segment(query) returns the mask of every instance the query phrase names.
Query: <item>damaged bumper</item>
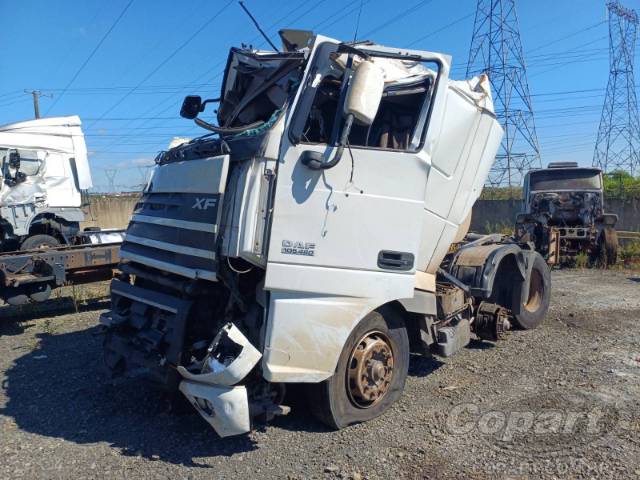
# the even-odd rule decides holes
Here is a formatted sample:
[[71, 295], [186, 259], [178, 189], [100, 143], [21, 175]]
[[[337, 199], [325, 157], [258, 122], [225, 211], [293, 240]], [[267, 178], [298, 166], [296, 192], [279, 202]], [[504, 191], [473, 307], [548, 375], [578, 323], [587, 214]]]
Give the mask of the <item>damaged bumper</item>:
[[185, 395], [198, 412], [215, 430], [219, 436], [224, 437], [242, 434], [250, 431], [251, 425], [247, 392], [245, 386], [228, 387], [199, 383], [187, 380], [182, 380], [179, 386], [180, 391]]
[[199, 367], [200, 373], [195, 373], [181, 366], [176, 368], [182, 377], [179, 388], [198, 412], [216, 431], [222, 437], [246, 433], [251, 429], [249, 401], [246, 387], [236, 385], [248, 375], [258, 362], [262, 355], [233, 324], [229, 323], [219, 331], [212, 343], [207, 356]]

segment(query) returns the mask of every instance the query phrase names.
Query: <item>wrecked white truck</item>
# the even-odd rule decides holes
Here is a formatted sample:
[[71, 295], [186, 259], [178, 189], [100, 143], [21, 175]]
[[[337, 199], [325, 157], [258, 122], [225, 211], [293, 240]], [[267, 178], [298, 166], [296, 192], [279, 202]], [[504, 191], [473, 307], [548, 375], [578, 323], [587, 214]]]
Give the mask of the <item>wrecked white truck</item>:
[[[495, 118], [486, 76], [460, 82], [449, 79], [451, 57], [437, 53], [389, 48], [367, 42], [351, 44], [300, 31], [282, 31], [284, 52], [265, 52], [247, 48], [230, 50], [220, 99], [186, 98], [180, 114], [212, 132], [160, 154], [143, 196], [134, 211], [121, 252], [121, 277], [112, 281], [112, 310], [102, 315], [105, 362], [114, 375], [148, 374], [174, 392], [180, 391], [222, 437], [250, 431], [253, 419], [288, 413], [283, 403], [286, 384], [306, 384], [312, 411], [330, 427], [339, 428], [379, 416], [401, 396], [408, 371], [410, 353], [451, 355], [467, 345], [473, 337], [497, 341], [511, 325], [533, 329], [543, 320], [549, 304], [550, 286], [548, 266], [531, 247], [491, 236], [465, 240], [471, 209], [480, 193], [503, 134]], [[216, 125], [197, 117], [210, 102], [219, 102]]]
[[118, 262], [118, 248], [123, 236], [120, 230], [80, 229], [81, 222], [85, 220], [86, 191], [92, 186], [92, 182], [84, 136], [79, 116], [67, 116], [36, 119], [0, 126], [0, 300], [13, 305], [45, 301], [53, 289], [67, 283], [81, 283], [112, 278], [112, 271]]
[[0, 205], [0, 231], [2, 250], [29, 250], [40, 247], [49, 247], [67, 243], [71, 244], [80, 231], [80, 223], [86, 218], [82, 209], [82, 193], [92, 186], [86, 146], [79, 116], [37, 119], [0, 126], [0, 160], [1, 164]]

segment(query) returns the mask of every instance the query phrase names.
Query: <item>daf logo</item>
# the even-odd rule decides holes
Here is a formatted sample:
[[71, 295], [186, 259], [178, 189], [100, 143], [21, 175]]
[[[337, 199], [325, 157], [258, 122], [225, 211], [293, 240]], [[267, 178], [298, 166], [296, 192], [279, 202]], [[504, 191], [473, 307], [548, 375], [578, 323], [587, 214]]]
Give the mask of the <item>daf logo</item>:
[[282, 244], [281, 253], [291, 255], [311, 256], [315, 256], [315, 251], [316, 247], [315, 243], [298, 241], [284, 240], [283, 239]]
[[206, 198], [196, 198], [195, 201], [194, 205], [192, 207], [193, 209], [206, 210], [210, 207], [215, 207], [217, 202], [217, 198], [208, 198], [204, 197]]

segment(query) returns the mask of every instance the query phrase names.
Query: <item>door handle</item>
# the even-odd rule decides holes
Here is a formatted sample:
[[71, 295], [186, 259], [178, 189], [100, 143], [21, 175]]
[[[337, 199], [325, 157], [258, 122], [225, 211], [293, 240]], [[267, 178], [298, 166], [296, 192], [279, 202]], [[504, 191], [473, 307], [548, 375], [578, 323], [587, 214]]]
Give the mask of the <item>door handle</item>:
[[415, 259], [413, 253], [383, 250], [379, 252], [377, 264], [379, 268], [383, 269], [401, 271], [408, 271], [413, 268]]

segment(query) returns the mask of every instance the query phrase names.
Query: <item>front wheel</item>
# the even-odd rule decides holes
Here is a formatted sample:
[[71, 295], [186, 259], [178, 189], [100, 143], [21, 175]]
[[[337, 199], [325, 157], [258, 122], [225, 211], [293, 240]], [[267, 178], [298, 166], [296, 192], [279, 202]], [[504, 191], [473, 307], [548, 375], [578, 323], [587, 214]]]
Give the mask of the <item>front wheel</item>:
[[599, 247], [601, 255], [601, 266], [605, 268], [616, 264], [618, 253], [618, 239], [616, 229], [607, 226], [602, 231], [599, 242]]
[[520, 302], [519, 308], [511, 308], [514, 312], [514, 321], [517, 327], [528, 330], [536, 328], [541, 324], [545, 317], [549, 307], [551, 294], [551, 283], [550, 270], [547, 264], [540, 254], [535, 253], [533, 256], [533, 264], [530, 271], [529, 288], [524, 298], [514, 299], [514, 302]]
[[345, 343], [333, 376], [324, 382], [308, 386], [308, 396], [311, 410], [318, 419], [332, 428], [340, 429], [352, 424], [368, 421], [382, 414], [401, 396], [407, 375], [409, 363], [409, 342], [407, 332], [402, 320], [392, 309], [384, 309], [369, 314], [358, 324]]

